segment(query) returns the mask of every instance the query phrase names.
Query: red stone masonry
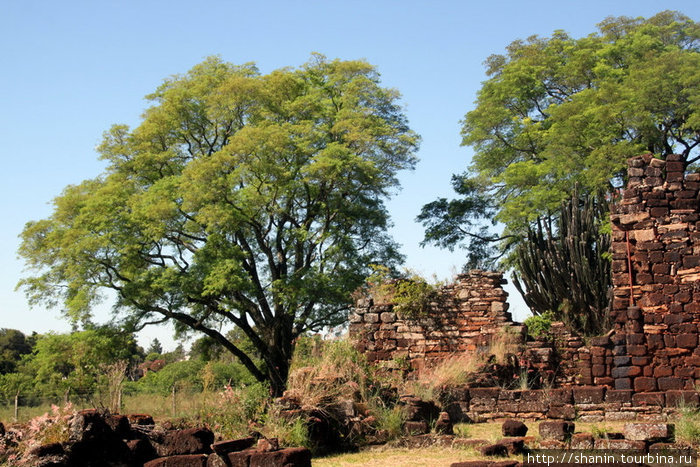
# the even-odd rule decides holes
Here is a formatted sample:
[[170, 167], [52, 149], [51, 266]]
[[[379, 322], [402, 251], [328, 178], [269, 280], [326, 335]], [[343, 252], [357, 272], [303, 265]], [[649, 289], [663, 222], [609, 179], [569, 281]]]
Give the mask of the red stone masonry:
[[[611, 218], [613, 229], [613, 317], [615, 321], [615, 333], [607, 346], [591, 347], [591, 355], [601, 354], [604, 358], [592, 366], [593, 376], [612, 381], [615, 389], [632, 389], [636, 392], [657, 392], [694, 389], [700, 381], [700, 348], [698, 344], [700, 318], [700, 173], [685, 174], [685, 164], [678, 155], [669, 155], [665, 161], [644, 155], [629, 159], [628, 182], [620, 202], [615, 205]], [[600, 349], [606, 347], [612, 356]]]
[[414, 369], [421, 369], [458, 352], [475, 352], [486, 347], [495, 334], [505, 332], [507, 327], [518, 340], [523, 340], [523, 327], [512, 322], [506, 301], [507, 294], [501, 287], [505, 282], [501, 273], [473, 270], [466, 274], [459, 275], [455, 284], [443, 287], [428, 313], [422, 318], [402, 318], [394, 312], [392, 304], [376, 304], [371, 297], [360, 300], [350, 317], [350, 337], [356, 341], [358, 349], [366, 354], [370, 362], [384, 362], [387, 366], [396, 365], [399, 360], [405, 360]]

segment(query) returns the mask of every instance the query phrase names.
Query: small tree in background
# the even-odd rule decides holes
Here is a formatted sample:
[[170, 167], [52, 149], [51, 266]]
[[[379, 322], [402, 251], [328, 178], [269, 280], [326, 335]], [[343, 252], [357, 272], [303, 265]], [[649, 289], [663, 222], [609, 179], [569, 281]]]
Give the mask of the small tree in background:
[[163, 349], [161, 344], [157, 338], [154, 338], [146, 352], [147, 356], [149, 354], [159, 354], [159, 355], [163, 354]]

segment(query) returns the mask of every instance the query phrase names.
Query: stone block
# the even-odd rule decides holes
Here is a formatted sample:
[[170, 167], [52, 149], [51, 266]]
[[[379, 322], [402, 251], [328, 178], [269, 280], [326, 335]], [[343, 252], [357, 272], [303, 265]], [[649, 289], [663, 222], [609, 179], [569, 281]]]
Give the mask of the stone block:
[[637, 392], [648, 392], [655, 391], [657, 387], [655, 378], [647, 377], [636, 377], [634, 380], [634, 390]]
[[621, 404], [630, 403], [632, 400], [632, 396], [634, 391], [630, 389], [623, 390], [609, 390], [606, 392], [605, 403], [617, 403]]
[[629, 423], [624, 425], [623, 431], [624, 435], [627, 440], [654, 442], [667, 441], [672, 441], [674, 433], [674, 425], [665, 423]]
[[597, 450], [626, 450], [640, 452], [646, 452], [646, 442], [622, 439], [596, 439], [594, 443], [594, 448]]
[[396, 320], [396, 314], [393, 312], [385, 312], [381, 313], [380, 318], [381, 322], [386, 323], [394, 323]]
[[523, 453], [525, 447], [524, 442], [524, 438], [520, 437], [508, 437], [500, 440], [495, 443], [505, 447], [509, 455], [517, 455]]
[[554, 419], [571, 420], [575, 419], [576, 415], [576, 411], [574, 406], [570, 404], [564, 405], [554, 405], [550, 407], [546, 417]]
[[214, 441], [214, 435], [211, 430], [204, 428], [191, 428], [181, 430], [167, 431], [163, 437], [161, 442], [153, 444], [159, 456], [163, 457], [170, 456], [207, 453], [211, 452], [211, 445]]
[[665, 393], [666, 405], [668, 408], [675, 407], [697, 407], [700, 401], [699, 396], [697, 391], [689, 390], [670, 390]]
[[680, 390], [684, 388], [684, 383], [682, 379], [677, 377], [661, 377], [657, 379], [658, 387], [660, 391], [675, 390]]
[[573, 399], [576, 404], [598, 404], [603, 403], [605, 394], [605, 387], [589, 386], [584, 386], [582, 387], [577, 387], [573, 388]]
[[552, 389], [545, 391], [545, 396], [548, 401], [553, 405], [558, 405], [569, 404], [573, 403], [573, 396], [571, 388], [558, 388], [556, 389]]
[[491, 457], [494, 456], [508, 456], [508, 451], [506, 446], [497, 443], [495, 444], [483, 446], [478, 449], [482, 455]]
[[630, 378], [618, 378], [614, 379], [614, 386], [615, 390], [628, 390], [632, 388], [632, 379]]
[[252, 447], [256, 442], [255, 438], [251, 437], [242, 438], [233, 440], [229, 440], [216, 442], [211, 445], [213, 451], [218, 454], [225, 454], [230, 452], [234, 452], [241, 451], [248, 448]]
[[572, 435], [570, 445], [570, 449], [579, 450], [592, 450], [594, 447], [594, 439], [592, 435], [588, 433], [577, 433]]
[[539, 426], [539, 435], [544, 439], [552, 439], [563, 442], [570, 438], [573, 432], [575, 427], [574, 423], [566, 421], [542, 421]]
[[693, 349], [697, 347], [698, 341], [698, 334], [681, 334], [676, 337], [676, 346], [683, 348]]
[[311, 453], [307, 448], [299, 447], [294, 448], [288, 448], [270, 452], [257, 452], [253, 451], [250, 456], [249, 467], [289, 466], [292, 467], [311, 467]]
[[510, 437], [521, 437], [526, 435], [528, 428], [523, 422], [517, 420], [509, 419], [502, 424], [502, 432], [503, 436]]
[[632, 398], [632, 402], [633, 406], [639, 406], [643, 407], [648, 406], [665, 406], [665, 397], [664, 393], [658, 392], [643, 392], [633, 394]]

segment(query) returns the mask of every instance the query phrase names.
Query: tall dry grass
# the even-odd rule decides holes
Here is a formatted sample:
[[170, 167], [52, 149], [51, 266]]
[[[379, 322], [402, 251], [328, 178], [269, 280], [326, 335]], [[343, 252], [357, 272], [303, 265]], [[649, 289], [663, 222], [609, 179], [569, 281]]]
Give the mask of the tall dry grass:
[[467, 384], [474, 381], [487, 363], [495, 363], [501, 365], [507, 364], [510, 356], [517, 354], [520, 350], [517, 336], [506, 328], [493, 335], [488, 345], [474, 352], [465, 352], [455, 353], [451, 356], [440, 361], [435, 365], [420, 372], [416, 380], [406, 382], [405, 390], [425, 400], [435, 400], [443, 388]]

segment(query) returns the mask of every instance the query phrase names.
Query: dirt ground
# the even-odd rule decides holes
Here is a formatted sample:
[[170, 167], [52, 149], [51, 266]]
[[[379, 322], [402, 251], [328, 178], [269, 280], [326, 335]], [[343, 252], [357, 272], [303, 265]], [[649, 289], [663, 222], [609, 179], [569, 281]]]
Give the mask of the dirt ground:
[[[420, 466], [431, 467], [448, 467], [453, 463], [473, 460], [484, 459], [476, 450], [442, 447], [437, 446], [417, 449], [401, 448], [387, 446], [371, 447], [358, 453], [343, 454], [313, 459], [313, 467], [336, 467], [357, 466], [380, 467], [416, 467]], [[494, 442], [502, 438], [501, 428], [502, 422], [493, 422], [474, 424], [460, 424], [455, 427], [456, 432], [469, 439], [481, 439]], [[617, 422], [584, 423], [576, 422], [576, 432], [599, 433], [621, 431], [624, 423]], [[538, 430], [539, 422], [526, 422], [529, 429], [528, 435], [538, 437]], [[517, 456], [512, 459], [521, 460], [521, 456]]]

